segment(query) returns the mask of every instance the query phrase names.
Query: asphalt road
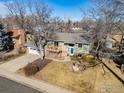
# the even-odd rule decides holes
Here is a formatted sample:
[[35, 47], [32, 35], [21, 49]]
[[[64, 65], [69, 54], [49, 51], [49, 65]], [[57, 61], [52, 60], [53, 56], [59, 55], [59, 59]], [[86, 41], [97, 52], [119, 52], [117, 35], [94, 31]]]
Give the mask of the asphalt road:
[[28, 87], [15, 82], [5, 78], [1, 77], [0, 78], [0, 93], [42, 93], [34, 89]]

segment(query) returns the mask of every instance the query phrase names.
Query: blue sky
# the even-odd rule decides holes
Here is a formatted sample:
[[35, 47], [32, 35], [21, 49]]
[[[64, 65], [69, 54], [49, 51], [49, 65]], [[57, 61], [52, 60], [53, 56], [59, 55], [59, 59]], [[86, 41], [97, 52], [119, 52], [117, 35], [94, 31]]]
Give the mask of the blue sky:
[[[47, 4], [48, 6], [53, 8], [54, 10], [53, 14], [54, 16], [58, 16], [63, 19], [66, 20], [71, 19], [75, 21], [80, 20], [82, 17], [81, 18], [82, 14], [80, 9], [83, 8], [81, 9], [85, 10], [90, 7], [91, 3], [91, 0], [44, 0]], [[12, 1], [10, 0], [0, 0], [1, 1], [0, 4], [0, 14], [4, 16], [5, 14], [6, 16], [7, 10], [4, 5], [4, 2], [2, 1]]]
[[89, 8], [91, 4], [91, 0], [46, 0], [47, 4], [51, 7], [53, 7], [54, 11], [54, 15], [57, 16], [58, 16], [65, 20], [71, 19], [75, 21], [80, 20], [82, 18], [81, 15], [82, 17], [81, 8], [85, 10]]

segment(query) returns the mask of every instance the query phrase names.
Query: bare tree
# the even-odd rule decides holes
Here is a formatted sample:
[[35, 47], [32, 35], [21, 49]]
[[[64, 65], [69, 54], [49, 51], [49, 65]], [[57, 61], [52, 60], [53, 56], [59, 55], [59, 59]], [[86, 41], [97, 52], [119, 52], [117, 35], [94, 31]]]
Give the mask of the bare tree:
[[72, 22], [69, 18], [66, 24], [66, 28], [67, 32], [70, 32], [72, 27]]
[[[44, 0], [34, 0], [36, 1], [29, 0], [25, 2], [24, 0], [15, 0], [11, 3], [6, 4], [6, 6], [8, 9], [10, 13], [8, 14], [13, 17], [14, 17], [14, 21], [18, 27], [19, 26], [22, 29], [24, 29], [24, 31], [32, 31], [35, 38], [33, 38], [34, 42], [34, 44], [40, 52], [41, 54], [43, 51], [43, 59], [45, 59], [45, 48], [47, 44], [49, 37], [51, 37], [52, 33], [50, 32], [51, 30], [51, 25], [50, 25], [52, 9], [47, 6], [43, 1]], [[33, 28], [38, 28], [36, 27], [40, 27], [39, 31], [38, 32]]]
[[[93, 8], [89, 11], [89, 15], [91, 15], [87, 17], [90, 17], [93, 21], [94, 19], [94, 24], [91, 36], [94, 43], [94, 47], [96, 54], [94, 55], [98, 58], [97, 59], [101, 60], [100, 58], [99, 52], [109, 52], [105, 45], [106, 39], [108, 35], [110, 35], [116, 31], [121, 31], [122, 33], [122, 38], [121, 43], [124, 38], [124, 30], [122, 24], [123, 26], [124, 20], [124, 0], [94, 0], [94, 4], [95, 3]], [[105, 75], [105, 71], [103, 67], [104, 64], [102, 64], [102, 68], [104, 72]], [[121, 44], [121, 47], [120, 49], [122, 50], [122, 45], [124, 48], [124, 44]], [[101, 62], [103, 61], [99, 61]]]
[[117, 24], [119, 22], [120, 18], [124, 18], [124, 17], [122, 17], [124, 13], [124, 1], [122, 0], [108, 0], [110, 1], [106, 0], [94, 0], [94, 4], [93, 8], [88, 11], [89, 15], [90, 16], [86, 16], [88, 17], [94, 21], [94, 26], [92, 27], [94, 27], [92, 31], [93, 31], [92, 34], [92, 40], [94, 40], [94, 44], [96, 52], [98, 52], [100, 50], [105, 50], [107, 53], [106, 48], [104, 44], [108, 35], [112, 35], [110, 34], [112, 33], [117, 30], [115, 29], [118, 27]]
[[55, 17], [50, 21], [52, 21], [51, 24], [53, 28], [52, 27], [53, 31], [58, 31], [63, 32], [64, 31], [63, 27], [64, 29], [63, 22], [64, 24], [63, 19], [62, 21], [60, 17]]
[[26, 6], [24, 2], [24, 0], [12, 0], [14, 1], [6, 4], [4, 5], [8, 8], [9, 12], [9, 16], [10, 16], [14, 18], [14, 22], [15, 22], [17, 26], [25, 30], [26, 27], [25, 26], [26, 18], [25, 20], [26, 14]]
[[35, 14], [36, 18], [36, 23], [39, 27], [40, 26], [41, 29], [40, 30], [36, 36], [38, 37], [38, 40], [37, 45], [39, 46], [40, 52], [40, 53], [43, 52], [43, 60], [44, 60], [46, 55], [45, 54], [45, 50], [48, 40], [51, 35], [50, 29], [51, 31], [50, 22], [52, 10], [43, 2], [41, 1], [43, 0], [38, 0], [35, 2], [35, 6], [36, 16]]
[[[32, 25], [31, 24], [30, 22], [28, 25], [29, 28], [30, 26], [30, 29], [32, 29], [32, 30], [34, 33], [34, 38], [35, 36], [34, 41], [35, 45], [40, 52], [42, 56], [42, 57], [44, 61], [46, 54], [45, 55], [46, 51], [46, 48], [45, 50], [48, 41], [50, 37], [51, 38], [53, 34], [52, 30], [53, 31], [51, 23], [51, 19], [52, 9], [47, 6], [42, 0], [36, 0], [32, 2], [30, 1], [28, 2], [28, 6], [30, 13], [31, 17], [32, 16], [34, 24], [35, 23], [34, 27]], [[34, 29], [33, 29], [35, 27], [37, 28], [37, 27], [39, 28], [38, 32], [35, 32]], [[33, 27], [33, 28], [32, 28], [31, 27], [32, 27]]]

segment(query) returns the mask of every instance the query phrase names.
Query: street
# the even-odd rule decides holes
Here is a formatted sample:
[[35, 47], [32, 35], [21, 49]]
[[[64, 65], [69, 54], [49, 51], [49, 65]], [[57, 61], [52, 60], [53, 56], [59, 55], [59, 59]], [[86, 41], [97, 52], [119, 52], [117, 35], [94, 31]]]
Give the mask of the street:
[[42, 93], [36, 90], [25, 86], [15, 82], [2, 77], [0, 77], [0, 93]]

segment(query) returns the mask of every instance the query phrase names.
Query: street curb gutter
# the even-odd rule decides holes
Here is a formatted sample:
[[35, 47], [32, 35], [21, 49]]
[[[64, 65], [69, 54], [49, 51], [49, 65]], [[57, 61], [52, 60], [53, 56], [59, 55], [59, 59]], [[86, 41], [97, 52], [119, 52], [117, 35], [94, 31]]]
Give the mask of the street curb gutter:
[[60, 87], [49, 84], [46, 83], [42, 81], [36, 80], [31, 79], [24, 76], [19, 75], [5, 70], [0, 68], [0, 76], [3, 77], [4, 77], [11, 80], [26, 86], [29, 87], [33, 88], [34, 89], [40, 91], [38, 92], [47, 93], [75, 93], [75, 92], [68, 90], [65, 89]]

